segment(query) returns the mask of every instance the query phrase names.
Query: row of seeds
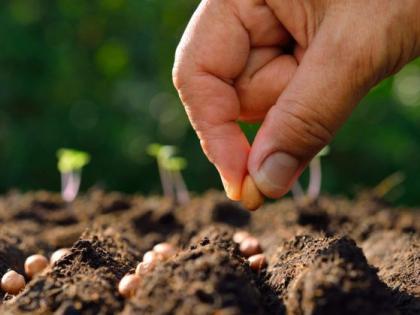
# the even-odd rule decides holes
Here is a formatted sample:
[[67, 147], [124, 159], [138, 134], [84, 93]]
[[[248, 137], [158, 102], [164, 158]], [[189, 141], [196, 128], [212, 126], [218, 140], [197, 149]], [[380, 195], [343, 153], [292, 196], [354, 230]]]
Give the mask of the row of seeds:
[[[144, 254], [143, 259], [137, 266], [134, 274], [129, 274], [124, 276], [119, 283], [118, 288], [119, 293], [124, 297], [128, 298], [134, 296], [140, 286], [141, 276], [152, 270], [158, 263], [166, 260], [175, 255], [176, 251], [172, 245], [168, 243], [159, 243], [153, 247], [153, 250], [149, 251]], [[239, 245], [239, 249], [242, 255], [247, 258], [251, 269], [255, 271], [259, 271], [267, 265], [266, 259], [262, 251], [260, 244], [257, 238], [254, 237], [245, 231], [237, 231], [233, 237], [233, 241]]]

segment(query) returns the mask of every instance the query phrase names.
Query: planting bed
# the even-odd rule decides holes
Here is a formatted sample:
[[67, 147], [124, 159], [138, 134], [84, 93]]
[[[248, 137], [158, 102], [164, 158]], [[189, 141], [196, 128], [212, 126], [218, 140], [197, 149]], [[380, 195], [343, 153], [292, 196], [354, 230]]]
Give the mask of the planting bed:
[[[59, 195], [43, 192], [21, 194], [12, 192], [0, 199], [0, 277], [10, 268], [22, 274], [25, 257], [38, 253], [49, 256], [57, 248], [69, 247], [72, 251], [47, 271], [28, 282], [23, 292], [15, 297], [1, 293], [0, 314], [212, 314], [216, 315], [257, 314], [420, 314], [420, 212], [392, 208], [366, 194], [353, 201], [323, 197], [317, 203], [298, 206], [289, 198], [265, 206], [253, 214], [244, 210], [237, 204], [226, 200], [221, 193], [210, 192], [182, 207], [175, 207], [167, 200], [159, 198], [146, 198], [92, 190], [69, 204], [64, 203]], [[159, 242], [169, 242], [177, 248], [177, 254], [143, 276], [137, 293], [132, 299], [125, 299], [118, 294], [118, 282], [126, 274], [134, 271], [143, 254]], [[245, 230], [257, 237], [267, 258], [268, 266], [261, 271], [253, 271], [231, 238], [237, 230]]]

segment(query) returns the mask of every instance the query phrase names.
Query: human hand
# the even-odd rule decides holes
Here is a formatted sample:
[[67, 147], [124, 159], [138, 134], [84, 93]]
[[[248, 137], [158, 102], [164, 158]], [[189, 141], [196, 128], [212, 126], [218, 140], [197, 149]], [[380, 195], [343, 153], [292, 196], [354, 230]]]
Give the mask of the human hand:
[[[405, 64], [420, 54], [420, 0], [351, 0], [203, 0], [188, 25], [177, 50], [173, 72], [174, 82], [206, 155], [219, 171], [228, 197], [239, 200], [243, 177], [249, 172], [260, 190], [267, 196], [276, 198], [285, 194], [317, 152], [330, 142], [336, 132], [348, 117], [355, 106], [371, 87], [387, 76], [396, 72]], [[263, 122], [251, 147], [237, 123], [238, 120]]]

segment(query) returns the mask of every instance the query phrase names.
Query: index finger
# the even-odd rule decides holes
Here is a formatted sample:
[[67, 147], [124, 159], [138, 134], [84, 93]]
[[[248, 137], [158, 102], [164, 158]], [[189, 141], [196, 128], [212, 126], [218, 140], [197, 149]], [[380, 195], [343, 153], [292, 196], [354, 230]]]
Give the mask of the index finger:
[[[241, 19], [241, 15], [246, 15], [250, 12], [256, 12], [251, 9], [247, 11], [244, 5], [253, 6], [263, 0], [252, 0], [240, 1], [242, 5], [241, 10], [236, 10], [235, 1], [209, 0], [201, 2], [188, 25], [177, 49], [173, 73], [174, 83], [179, 93], [193, 127], [198, 135], [203, 149], [210, 161], [214, 163], [220, 174], [228, 197], [235, 200], [239, 200], [242, 181], [247, 171], [247, 162], [250, 146], [245, 136], [236, 122], [240, 115], [240, 103], [232, 82], [245, 67], [253, 38], [260, 43], [264, 43], [259, 34], [268, 33], [260, 29], [256, 32], [246, 28], [246, 18]], [[281, 34], [274, 32], [268, 36], [268, 41], [277, 41]], [[271, 25], [266, 20], [264, 25]], [[264, 14], [259, 14], [264, 18]]]

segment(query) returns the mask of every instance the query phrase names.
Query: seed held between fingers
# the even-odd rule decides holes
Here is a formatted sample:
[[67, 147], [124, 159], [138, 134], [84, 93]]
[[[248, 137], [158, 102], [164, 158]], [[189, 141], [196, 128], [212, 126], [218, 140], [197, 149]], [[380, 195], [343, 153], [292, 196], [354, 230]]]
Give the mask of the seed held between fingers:
[[119, 293], [124, 297], [128, 298], [134, 296], [140, 284], [140, 282], [141, 278], [137, 275], [133, 274], [128, 274], [130, 275], [125, 275], [121, 280], [118, 286]]
[[250, 256], [248, 259], [249, 264], [251, 269], [255, 271], [258, 271], [265, 267], [267, 264], [265, 257], [263, 254], [255, 254], [257, 255]]
[[25, 261], [24, 267], [26, 275], [30, 278], [32, 278], [37, 274], [41, 272], [46, 268], [48, 267], [49, 263], [48, 259], [44, 256], [42, 255], [36, 254], [28, 257]]
[[259, 208], [264, 202], [264, 197], [258, 188], [250, 175], [246, 175], [246, 176], [242, 185], [241, 198], [241, 202], [244, 207], [249, 210], [253, 211]]
[[71, 252], [70, 249], [66, 248], [62, 248], [57, 250], [52, 254], [50, 259], [50, 263], [52, 266], [58, 261]]
[[1, 287], [3, 291], [10, 294], [15, 295], [22, 291], [24, 288], [26, 283], [24, 277], [18, 273], [13, 270], [9, 270], [11, 271], [6, 272], [1, 279]]
[[239, 248], [240, 252], [246, 257], [252, 256], [258, 254], [262, 252], [258, 239], [252, 236], [249, 236], [246, 238], [240, 243]]
[[161, 257], [165, 260], [168, 259], [175, 254], [175, 250], [173, 246], [171, 244], [167, 243], [159, 243], [153, 247], [153, 251], [157, 254], [162, 256]]

